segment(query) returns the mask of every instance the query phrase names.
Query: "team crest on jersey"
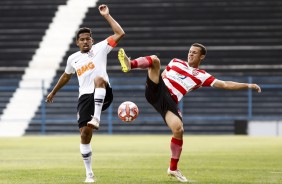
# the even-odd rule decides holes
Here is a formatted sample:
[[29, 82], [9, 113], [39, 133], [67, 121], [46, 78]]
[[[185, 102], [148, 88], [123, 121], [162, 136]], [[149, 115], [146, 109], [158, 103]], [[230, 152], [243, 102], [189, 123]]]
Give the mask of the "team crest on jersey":
[[91, 49], [88, 53], [88, 57], [93, 57], [94, 55], [93, 51]]
[[200, 72], [196, 69], [193, 69], [192, 74], [194, 76], [198, 75], [199, 73]]

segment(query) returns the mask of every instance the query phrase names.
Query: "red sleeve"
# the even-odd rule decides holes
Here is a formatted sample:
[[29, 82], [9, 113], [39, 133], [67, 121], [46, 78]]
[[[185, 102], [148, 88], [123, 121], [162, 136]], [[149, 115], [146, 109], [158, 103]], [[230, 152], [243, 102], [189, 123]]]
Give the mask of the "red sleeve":
[[210, 77], [206, 79], [202, 85], [203, 86], [211, 86], [212, 82], [215, 80], [215, 77], [211, 76]]
[[114, 40], [112, 36], [108, 37], [107, 40], [108, 44], [112, 47], [116, 47], [117, 46], [117, 42]]
[[169, 71], [171, 69], [167, 64], [166, 69], [166, 71]]

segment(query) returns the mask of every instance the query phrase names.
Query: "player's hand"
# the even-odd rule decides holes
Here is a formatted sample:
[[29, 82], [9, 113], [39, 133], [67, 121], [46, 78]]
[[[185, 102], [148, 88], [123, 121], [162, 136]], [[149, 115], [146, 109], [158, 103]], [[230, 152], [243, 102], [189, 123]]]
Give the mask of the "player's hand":
[[110, 14], [109, 13], [109, 9], [107, 5], [103, 4], [101, 5], [100, 5], [98, 9], [99, 9], [100, 13], [102, 16]]
[[48, 94], [48, 96], [46, 98], [45, 102], [48, 103], [52, 103], [55, 95], [52, 93]]
[[259, 94], [261, 91], [260, 85], [259, 87], [257, 84], [249, 84], [249, 88], [250, 88], [257, 91]]

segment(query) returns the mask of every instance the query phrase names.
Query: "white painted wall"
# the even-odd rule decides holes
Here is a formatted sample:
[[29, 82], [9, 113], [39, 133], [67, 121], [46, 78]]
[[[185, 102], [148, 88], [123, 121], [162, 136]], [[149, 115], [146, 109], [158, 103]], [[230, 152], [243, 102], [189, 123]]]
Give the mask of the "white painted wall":
[[248, 135], [253, 136], [282, 136], [282, 121], [250, 121], [248, 124]]

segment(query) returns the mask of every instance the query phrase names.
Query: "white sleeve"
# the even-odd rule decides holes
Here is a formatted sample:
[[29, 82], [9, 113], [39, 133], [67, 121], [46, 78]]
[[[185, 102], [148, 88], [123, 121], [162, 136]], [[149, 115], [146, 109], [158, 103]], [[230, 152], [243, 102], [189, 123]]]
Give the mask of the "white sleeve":
[[74, 69], [71, 65], [72, 60], [71, 57], [68, 57], [67, 64], [65, 69], [65, 73], [70, 74], [74, 74], [75, 72], [75, 67]]
[[96, 44], [95, 43], [95, 48], [98, 50], [102, 50], [108, 54], [113, 48], [113, 47], [109, 45], [107, 39], [106, 39], [102, 41]]

